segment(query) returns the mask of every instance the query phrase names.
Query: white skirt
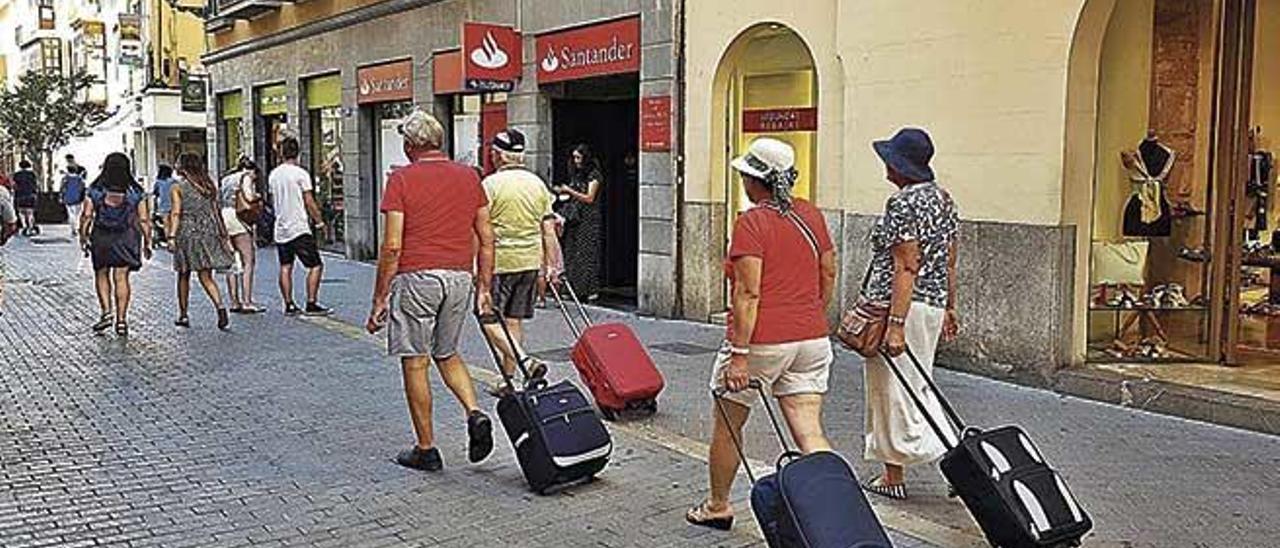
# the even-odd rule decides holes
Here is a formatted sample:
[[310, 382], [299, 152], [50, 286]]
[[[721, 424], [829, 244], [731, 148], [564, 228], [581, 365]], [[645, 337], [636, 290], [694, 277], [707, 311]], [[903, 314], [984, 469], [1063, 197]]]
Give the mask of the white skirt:
[[225, 207], [221, 209], [222, 218], [227, 230], [228, 236], [230, 238], [243, 234], [247, 234], [249, 230], [237, 216], [235, 208]]
[[[877, 462], [907, 466], [935, 461], [945, 453], [944, 446], [881, 357], [867, 358], [864, 371], [866, 393], [865, 442], [865, 458]], [[945, 316], [945, 310], [913, 301], [904, 328], [906, 341], [913, 354], [919, 359], [923, 368], [932, 378], [935, 356]], [[936, 398], [907, 355], [903, 354], [893, 359], [898, 369], [914, 387], [935, 420], [954, 441], [955, 437]]]

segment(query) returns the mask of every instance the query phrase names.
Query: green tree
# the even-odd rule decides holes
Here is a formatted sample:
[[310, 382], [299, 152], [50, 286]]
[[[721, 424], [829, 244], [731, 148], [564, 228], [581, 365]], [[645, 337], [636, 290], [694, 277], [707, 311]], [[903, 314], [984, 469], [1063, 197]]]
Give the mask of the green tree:
[[69, 143], [72, 138], [89, 135], [93, 125], [103, 118], [102, 107], [86, 101], [87, 91], [95, 82], [94, 77], [82, 71], [66, 75], [49, 71], [33, 70], [22, 74], [13, 90], [0, 90], [0, 134], [4, 134], [9, 143], [38, 165], [38, 172], [42, 174], [41, 180], [42, 190], [49, 191], [52, 187], [52, 168], [54, 152]]

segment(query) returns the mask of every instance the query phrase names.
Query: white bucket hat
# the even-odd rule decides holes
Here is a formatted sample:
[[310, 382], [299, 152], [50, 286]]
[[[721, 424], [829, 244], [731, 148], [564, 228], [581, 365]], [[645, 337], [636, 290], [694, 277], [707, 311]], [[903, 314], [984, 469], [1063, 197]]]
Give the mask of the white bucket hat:
[[763, 137], [751, 142], [746, 153], [732, 160], [731, 166], [740, 173], [764, 180], [769, 179], [771, 175], [790, 172], [795, 168], [795, 153], [792, 146], [778, 139]]

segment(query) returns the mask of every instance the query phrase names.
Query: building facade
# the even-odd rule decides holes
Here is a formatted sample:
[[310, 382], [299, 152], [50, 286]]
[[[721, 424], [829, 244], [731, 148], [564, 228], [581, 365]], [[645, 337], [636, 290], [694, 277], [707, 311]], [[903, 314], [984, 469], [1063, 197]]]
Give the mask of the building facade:
[[1279, 377], [1280, 279], [1269, 274], [1277, 256], [1274, 155], [1280, 69], [1270, 54], [1280, 33], [1280, 2], [1273, 0], [944, 0], [906, 4], [890, 0], [812, 1], [792, 10], [761, 0], [685, 4], [683, 165], [680, 286], [683, 316], [709, 318], [727, 306], [721, 270], [727, 231], [744, 200], [726, 161], [759, 134], [785, 138], [798, 148], [803, 180], [797, 191], [820, 205], [841, 248], [841, 303], [853, 300], [869, 255], [867, 239], [892, 189], [870, 144], [906, 125], [928, 128], [937, 143], [936, 172], [959, 204], [963, 220], [959, 307], [967, 326], [959, 342], [946, 348], [948, 365], [1045, 384], [1060, 381], [1064, 372], [1086, 369], [1155, 378], [1183, 368], [1218, 386], [1240, 382], [1251, 393]]
[[[300, 3], [223, 1], [207, 25], [213, 45], [205, 57], [214, 90], [208, 124], [213, 136], [208, 152], [218, 170], [228, 170], [240, 155], [250, 156], [268, 170], [277, 163], [272, 144], [283, 128], [297, 132], [305, 144], [303, 161], [316, 177], [321, 207], [332, 228], [324, 235], [325, 247], [362, 260], [375, 257], [378, 243], [380, 193], [389, 169], [404, 162], [395, 123], [414, 105], [430, 109], [447, 125], [450, 152], [458, 159], [485, 168], [482, 141], [507, 125], [523, 130], [530, 139], [529, 166], [549, 181], [564, 182], [571, 150], [582, 143], [595, 150], [606, 176], [600, 198], [603, 202], [602, 297], [636, 305], [640, 310], [669, 316], [675, 313], [675, 162], [669, 141], [675, 124], [670, 115], [675, 76], [674, 17], [669, 0], [570, 3], [523, 0], [384, 1], [316, 0]], [[522, 59], [515, 78], [478, 85], [461, 73], [485, 43], [463, 50], [464, 23], [484, 23], [500, 35], [519, 31], [509, 50], [497, 48], [504, 58]], [[640, 105], [651, 105], [650, 125], [658, 126], [658, 142], [640, 143]]]
[[[293, 125], [313, 142], [310, 162], [320, 174], [331, 157], [340, 160], [342, 213], [347, 225], [340, 249], [359, 259], [374, 255], [379, 182], [396, 151], [390, 123], [410, 103], [432, 108], [450, 125], [454, 157], [471, 159], [491, 129], [508, 123], [533, 135], [533, 167], [555, 181], [570, 143], [585, 140], [637, 153], [637, 184], [608, 208], [636, 207], [605, 241], [635, 241], [606, 256], [633, 273], [639, 310], [703, 321], [720, 317], [728, 305], [722, 267], [729, 229], [746, 200], [727, 162], [757, 136], [776, 136], [796, 146], [801, 179], [797, 192], [822, 208], [841, 251], [840, 304], [853, 300], [869, 255], [867, 239], [891, 190], [870, 144], [905, 126], [924, 126], [935, 137], [938, 179], [957, 199], [963, 219], [959, 304], [967, 325], [960, 341], [946, 348], [948, 365], [1040, 383], [1053, 383], [1063, 371], [1159, 363], [1248, 365], [1280, 362], [1280, 280], [1272, 291], [1270, 266], [1280, 266], [1280, 245], [1272, 245], [1280, 208], [1272, 204], [1274, 132], [1280, 131], [1280, 66], [1266, 53], [1280, 35], [1280, 0], [931, 0], [907, 4], [893, 0], [812, 0], [789, 4], [760, 0], [687, 2], [399, 1], [313, 1], [301, 4], [234, 1], [209, 26], [214, 46], [207, 58], [217, 95], [208, 122], [216, 138], [209, 151], [223, 168], [241, 151], [269, 161], [272, 128]], [[457, 58], [464, 21], [505, 24], [522, 31], [523, 73], [509, 93], [458, 93]], [[639, 25], [639, 67], [630, 72], [548, 78], [540, 64], [557, 62], [555, 37], [586, 44], [616, 25]]]

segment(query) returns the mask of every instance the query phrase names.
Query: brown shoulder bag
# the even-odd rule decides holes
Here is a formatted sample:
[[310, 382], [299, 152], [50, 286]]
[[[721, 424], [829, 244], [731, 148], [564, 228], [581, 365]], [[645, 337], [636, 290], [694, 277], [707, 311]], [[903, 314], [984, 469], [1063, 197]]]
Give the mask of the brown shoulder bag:
[[835, 336], [845, 347], [865, 357], [877, 357], [882, 346], [891, 304], [883, 301], [873, 301], [866, 298], [865, 293], [871, 273], [871, 266], [869, 265], [858, 297], [854, 304], [843, 313], [840, 323], [836, 330]]

